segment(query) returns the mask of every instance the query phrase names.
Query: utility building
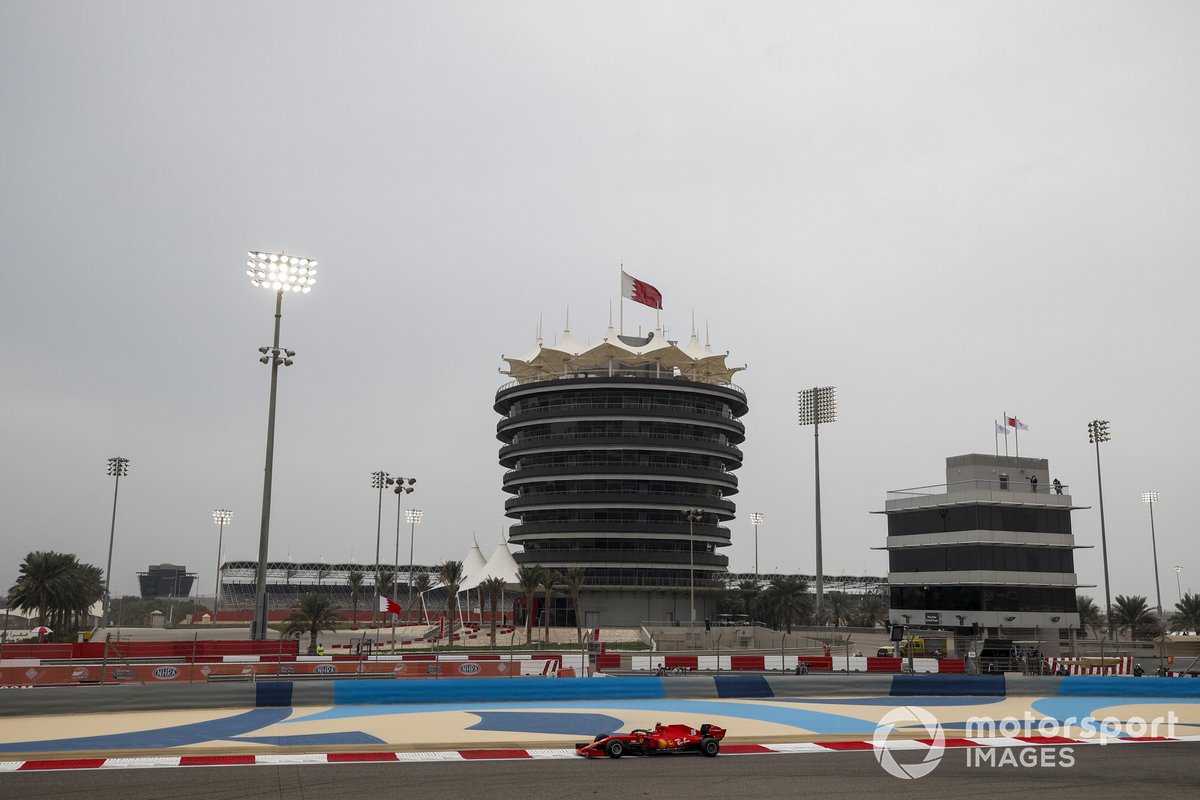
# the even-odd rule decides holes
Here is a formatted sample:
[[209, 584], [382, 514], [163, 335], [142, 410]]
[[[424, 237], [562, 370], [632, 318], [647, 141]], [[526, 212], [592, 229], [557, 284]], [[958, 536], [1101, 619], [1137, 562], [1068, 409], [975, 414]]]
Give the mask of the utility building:
[[1054, 643], [1068, 638], [1080, 627], [1076, 604], [1075, 543], [1071, 525], [1072, 500], [1067, 487], [1053, 482], [1046, 459], [971, 454], [946, 458], [946, 483], [888, 492], [885, 506], [892, 624], [943, 629], [964, 636], [1006, 637]]

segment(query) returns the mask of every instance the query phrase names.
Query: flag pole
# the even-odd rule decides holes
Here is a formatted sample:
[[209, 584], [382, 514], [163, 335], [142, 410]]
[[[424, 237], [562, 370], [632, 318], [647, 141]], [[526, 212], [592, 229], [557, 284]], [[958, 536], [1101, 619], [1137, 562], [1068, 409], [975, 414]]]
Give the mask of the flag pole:
[[1003, 417], [1005, 420], [1005, 424], [1004, 422], [1005, 428], [1006, 438], [1005, 443], [1006, 441], [1006, 458], [1009, 455], [1008, 450], [1007, 441], [1008, 443], [1007, 434], [1007, 422], [1008, 418], [1006, 412], [1003, 412]]
[[999, 425], [994, 421], [994, 444], [995, 454], [998, 458], [998, 439]]
[[624, 306], [623, 302], [624, 298], [624, 284], [623, 261], [620, 265], [619, 285], [620, 321], [620, 326], [619, 335], [623, 336], [623, 316]]
[[[1019, 459], [1019, 425], [1014, 423], [1014, 435], [1015, 454]], [[1015, 423], [1019, 423], [1019, 419], [1013, 418]]]

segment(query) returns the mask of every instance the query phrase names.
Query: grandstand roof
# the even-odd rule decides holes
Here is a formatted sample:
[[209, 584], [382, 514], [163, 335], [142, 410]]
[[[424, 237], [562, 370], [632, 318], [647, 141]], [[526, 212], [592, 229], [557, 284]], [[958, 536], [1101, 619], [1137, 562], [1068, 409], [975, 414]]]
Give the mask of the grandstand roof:
[[[376, 570], [389, 573], [395, 571], [395, 564], [372, 564], [341, 563], [333, 564], [322, 562], [303, 563], [287, 561], [287, 562], [267, 562], [267, 575], [269, 580], [277, 579], [282, 580], [293, 578], [310, 579], [331, 579], [345, 581], [352, 572], [360, 572], [372, 578]], [[255, 578], [258, 561], [226, 561], [221, 568], [226, 577], [247, 578]], [[437, 566], [413, 565], [412, 569], [413, 573], [425, 573], [436, 576]], [[400, 564], [400, 575], [408, 572], [408, 565]]]

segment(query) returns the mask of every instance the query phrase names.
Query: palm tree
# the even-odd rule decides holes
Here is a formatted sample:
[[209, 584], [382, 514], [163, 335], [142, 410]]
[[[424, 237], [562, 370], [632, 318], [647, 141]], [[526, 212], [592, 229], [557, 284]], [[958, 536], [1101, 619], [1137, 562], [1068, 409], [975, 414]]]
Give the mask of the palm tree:
[[394, 593], [395, 573], [391, 570], [383, 570], [380, 574], [381, 585], [380, 593], [386, 597], [391, 597]]
[[1200, 595], [1187, 592], [1175, 606], [1176, 611], [1170, 616], [1170, 626], [1172, 631], [1193, 631], [1200, 636]]
[[577, 629], [577, 642], [582, 643], [582, 623], [583, 619], [582, 602], [582, 591], [586, 583], [586, 570], [582, 567], [570, 567], [562, 580], [562, 585], [571, 598]]
[[45, 625], [54, 620], [56, 629], [61, 626], [54, 618], [62, 608], [79, 565], [74, 555], [49, 551], [36, 551], [28, 554], [20, 566], [18, 580], [10, 589], [8, 595], [9, 605], [38, 610], [38, 624]]
[[526, 619], [525, 623], [527, 644], [532, 642], [532, 630], [534, 611], [534, 605], [536, 593], [541, 580], [540, 569], [534, 566], [525, 565], [518, 567], [517, 582], [525, 594], [526, 608]]
[[808, 592], [808, 583], [798, 576], [781, 576], [773, 579], [762, 593], [763, 609], [774, 626], [786, 628], [786, 632], [790, 634], [793, 625], [802, 622], [812, 614], [812, 599]]
[[826, 611], [828, 618], [832, 621], [835, 631], [842, 624], [847, 623], [854, 604], [849, 595], [840, 591], [832, 591], [826, 597]]
[[423, 595], [432, 588], [432, 579], [429, 573], [425, 572], [419, 572], [412, 578], [413, 584], [413, 590], [416, 594], [418, 599], [418, 603], [423, 606]]
[[1132, 638], [1137, 638], [1138, 633], [1144, 633], [1144, 629], [1153, 625], [1156, 620], [1153, 614], [1148, 607], [1146, 597], [1142, 596], [1130, 596], [1118, 595], [1115, 599], [1112, 622], [1118, 630], [1129, 629]]
[[478, 589], [488, 600], [491, 609], [490, 632], [490, 644], [492, 648], [496, 647], [497, 614], [502, 600], [503, 592], [507, 584], [503, 577], [491, 577], [484, 580], [479, 584]]
[[356, 570], [349, 573], [348, 580], [351, 592], [352, 606], [352, 629], [356, 629], [357, 625], [357, 608], [362, 584], [365, 578], [365, 573]]
[[549, 643], [550, 639], [551, 598], [561, 579], [558, 573], [549, 569], [542, 569], [539, 582], [542, 588], [544, 597], [543, 608], [544, 641]]
[[103, 581], [103, 570], [96, 566], [77, 562], [74, 567], [73, 574], [70, 580], [68, 589], [64, 596], [66, 607], [63, 611], [70, 617], [67, 627], [76, 629], [85, 627], [89, 609], [97, 602], [103, 599], [104, 590]]
[[872, 593], [861, 596], [856, 611], [857, 624], [863, 627], [874, 628], [882, 621], [886, 622], [889, 614], [882, 597], [878, 594]]
[[1077, 595], [1077, 609], [1080, 619], [1080, 627], [1081, 635], [1086, 639], [1089, 628], [1093, 630], [1100, 627], [1103, 623], [1103, 615], [1091, 596]]
[[283, 635], [300, 637], [306, 633], [311, 637], [306, 651], [307, 655], [317, 655], [317, 636], [321, 630], [333, 630], [342, 619], [333, 607], [330, 599], [322, 594], [310, 593], [300, 598], [293, 607], [294, 611], [284, 624]]
[[453, 646], [453, 634], [458, 590], [463, 578], [463, 561], [449, 560], [437, 566], [438, 579], [447, 588], [447, 600], [446, 613], [448, 618], [447, 627], [448, 646]]

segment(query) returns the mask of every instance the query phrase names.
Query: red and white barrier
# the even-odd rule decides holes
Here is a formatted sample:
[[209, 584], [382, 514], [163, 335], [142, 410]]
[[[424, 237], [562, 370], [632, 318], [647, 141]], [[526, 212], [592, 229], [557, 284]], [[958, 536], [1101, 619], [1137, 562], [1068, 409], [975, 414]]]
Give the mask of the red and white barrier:
[[1132, 675], [1133, 658], [1127, 657], [1107, 657], [1103, 659], [1107, 663], [1103, 666], [1089, 664], [1083, 659], [1064, 657], [1051, 657], [1046, 659], [1047, 665], [1051, 674], [1057, 672], [1060, 667], [1065, 667], [1069, 675]]

